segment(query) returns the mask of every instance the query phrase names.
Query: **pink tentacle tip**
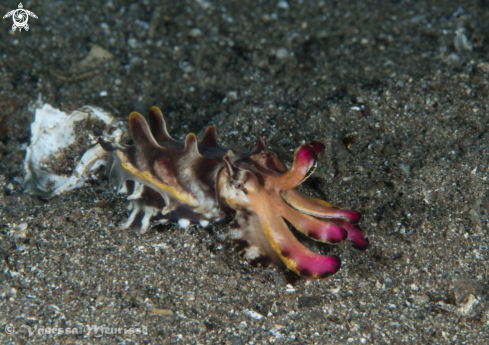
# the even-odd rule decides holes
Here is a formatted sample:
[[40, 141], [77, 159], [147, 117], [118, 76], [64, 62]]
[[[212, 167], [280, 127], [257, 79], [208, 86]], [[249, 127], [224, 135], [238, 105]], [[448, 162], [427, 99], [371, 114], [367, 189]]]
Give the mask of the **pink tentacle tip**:
[[367, 237], [363, 237], [363, 238], [356, 240], [352, 246], [355, 249], [363, 251], [367, 250], [369, 247], [370, 246], [369, 241]]
[[302, 145], [304, 146], [301, 146], [297, 153], [297, 163], [301, 165], [306, 164], [310, 167], [318, 157], [316, 151], [311, 146], [307, 145]]
[[344, 229], [340, 227], [330, 224], [327, 228], [327, 236], [325, 240], [330, 243], [339, 243], [346, 239], [348, 235], [347, 231]]
[[348, 236], [347, 240], [353, 242], [353, 243], [352, 247], [358, 250], [362, 250], [363, 251], [369, 248], [369, 242], [368, 240], [361, 229], [357, 226], [351, 224], [345, 221], [343, 225], [342, 225], [344, 229], [348, 232]]
[[341, 261], [339, 257], [335, 255], [327, 256], [315, 255], [314, 257], [304, 258], [299, 264], [297, 268], [302, 277], [320, 278], [324, 278], [331, 275], [335, 273], [340, 269], [341, 265]]
[[311, 230], [308, 234], [308, 236], [314, 239], [321, 240], [334, 244], [339, 243], [347, 239], [348, 235], [346, 230], [338, 226], [331, 224], [326, 225], [320, 228], [321, 229]]
[[362, 219], [362, 215], [361, 212], [356, 211], [352, 210], [343, 210], [345, 217], [349, 219], [350, 223], [354, 225], [358, 224], [361, 220]]
[[313, 141], [308, 144], [313, 147], [317, 154], [319, 154], [325, 150], [325, 145], [322, 143], [318, 141]]

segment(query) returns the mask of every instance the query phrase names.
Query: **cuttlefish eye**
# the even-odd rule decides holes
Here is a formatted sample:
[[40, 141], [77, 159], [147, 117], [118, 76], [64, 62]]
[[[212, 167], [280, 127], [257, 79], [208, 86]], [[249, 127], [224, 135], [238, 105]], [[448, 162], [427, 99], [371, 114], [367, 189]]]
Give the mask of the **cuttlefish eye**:
[[243, 186], [243, 185], [240, 181], [232, 179], [230, 179], [229, 182], [232, 188], [234, 188], [236, 190], [241, 190]]

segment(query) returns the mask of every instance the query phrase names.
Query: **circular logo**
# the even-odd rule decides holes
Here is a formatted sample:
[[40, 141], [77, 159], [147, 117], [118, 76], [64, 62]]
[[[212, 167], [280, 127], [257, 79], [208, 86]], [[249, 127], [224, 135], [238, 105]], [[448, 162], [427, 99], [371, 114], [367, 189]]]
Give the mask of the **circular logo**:
[[17, 25], [19, 27], [23, 27], [28, 21], [28, 16], [25, 10], [21, 9], [16, 9], [13, 15], [13, 20], [16, 26]]

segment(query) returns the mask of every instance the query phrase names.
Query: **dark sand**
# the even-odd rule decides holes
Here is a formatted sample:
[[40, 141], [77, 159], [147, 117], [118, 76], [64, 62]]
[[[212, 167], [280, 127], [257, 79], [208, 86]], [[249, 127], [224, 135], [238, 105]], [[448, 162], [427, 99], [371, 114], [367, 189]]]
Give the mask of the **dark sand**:
[[[116, 1], [85, 1], [30, 1], [24, 4], [40, 18], [29, 18], [30, 31], [11, 33], [12, 18], [1, 21], [0, 40], [0, 343], [5, 344], [96, 343], [231, 344], [402, 344], [481, 344], [489, 342], [488, 262], [489, 88], [489, 61], [489, 1], [288, 1], [288, 8], [275, 2], [187, 1], [144, 1], [139, 5]], [[315, 138], [328, 146], [317, 171], [301, 190], [343, 207], [359, 209], [364, 215], [362, 226], [369, 235], [371, 247], [366, 253], [353, 250], [348, 243], [336, 247], [307, 242], [316, 252], [340, 255], [344, 266], [334, 277], [311, 282], [274, 269], [255, 269], [240, 260], [226, 238], [227, 224], [184, 230], [172, 225], [154, 227], [143, 236], [120, 227], [127, 217], [125, 198], [109, 189], [105, 169], [87, 187], [47, 200], [22, 193], [23, 161], [34, 115], [32, 105], [41, 94], [42, 101], [68, 111], [89, 103], [112, 112], [123, 121], [133, 109], [145, 113], [155, 104], [166, 114], [171, 133], [179, 139], [189, 132], [201, 134], [207, 124], [217, 125], [221, 144], [251, 149], [259, 136], [289, 164], [296, 146]], [[148, 335], [105, 335], [96, 340], [93, 334], [29, 336], [22, 325], [82, 329], [88, 325], [147, 328]], [[76, 65], [96, 43], [115, 56], [98, 67]], [[455, 31], [462, 26], [474, 50], [457, 50], [454, 45]], [[26, 221], [30, 235], [15, 240], [10, 228]], [[2, 1], [0, 15], [18, 7], [15, 1]], [[16, 327], [13, 335], [6, 332], [5, 325]], [[264, 317], [255, 319], [250, 310]]]

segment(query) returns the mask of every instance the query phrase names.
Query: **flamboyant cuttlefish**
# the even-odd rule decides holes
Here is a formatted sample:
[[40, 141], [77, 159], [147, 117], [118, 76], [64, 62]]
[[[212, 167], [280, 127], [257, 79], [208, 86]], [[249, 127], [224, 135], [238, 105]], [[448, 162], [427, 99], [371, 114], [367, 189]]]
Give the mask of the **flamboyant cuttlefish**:
[[339, 257], [316, 254], [299, 242], [288, 227], [287, 221], [296, 229], [315, 240], [335, 244], [345, 240], [351, 241], [355, 249], [364, 250], [369, 246], [367, 238], [358, 226], [361, 216], [360, 212], [338, 208], [324, 201], [300, 193], [295, 188], [311, 175], [315, 168], [318, 154], [326, 148], [322, 143], [314, 141], [297, 149], [290, 169], [272, 152], [267, 150], [261, 137], [254, 150], [247, 154], [219, 146], [215, 127], [209, 126], [200, 141], [191, 132], [184, 141], [175, 140], [168, 134], [162, 112], [156, 107], [152, 107], [149, 114], [149, 125], [141, 114], [134, 112], [130, 114], [129, 123], [135, 145], [127, 146], [106, 142], [102, 137], [99, 141], [104, 150], [111, 154], [114, 160], [111, 171], [111, 177], [116, 179], [119, 191], [128, 192], [132, 210], [125, 227], [139, 227], [141, 233], [146, 232], [151, 223], [177, 223], [184, 228], [197, 223], [203, 227], [233, 215], [229, 235], [236, 251], [253, 266], [285, 266], [299, 275], [308, 278], [322, 278], [338, 272], [341, 264]]

